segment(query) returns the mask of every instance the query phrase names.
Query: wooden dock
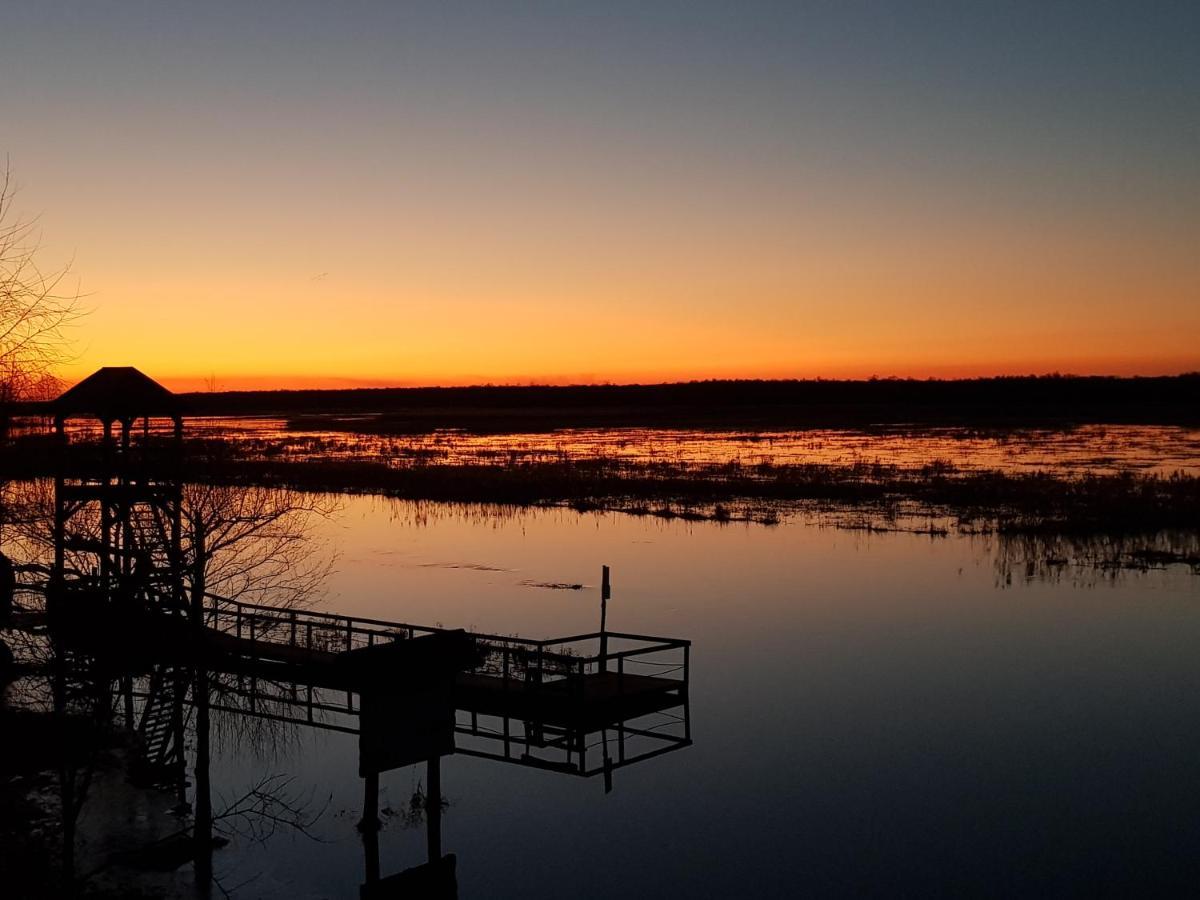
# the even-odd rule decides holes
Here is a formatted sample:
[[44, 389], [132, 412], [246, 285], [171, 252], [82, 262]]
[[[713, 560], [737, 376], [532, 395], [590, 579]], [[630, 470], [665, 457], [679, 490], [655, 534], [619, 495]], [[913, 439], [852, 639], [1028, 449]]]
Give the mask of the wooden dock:
[[[541, 640], [464, 631], [321, 612], [248, 604], [209, 594], [205, 599], [202, 624], [184, 609], [119, 608], [79, 583], [63, 600], [21, 616], [23, 628], [52, 631], [73, 652], [91, 656], [96, 677], [143, 685], [132, 694], [154, 703], [154, 679], [146, 673], [207, 671], [221, 684], [210, 705], [213, 710], [360, 736], [364, 706], [382, 700], [389, 719], [401, 724], [409, 714], [404, 699], [436, 685], [443, 690], [459, 741], [456, 753], [590, 776], [691, 744], [688, 705], [690, 641], [618, 632], [595, 632]], [[611, 734], [618, 753], [612, 760], [587, 754], [587, 734]], [[654, 745], [647, 753], [625, 747], [627, 738]], [[641, 728], [634, 720], [656, 714], [661, 724]], [[658, 730], [663, 721], [675, 729], [671, 735]]]
[[206, 632], [224, 656], [266, 668], [284, 667], [290, 679], [307, 674], [315, 685], [356, 690], [362, 686], [349, 682], [345, 662], [358, 652], [437, 635], [463, 636], [474, 644], [476, 660], [455, 678], [454, 698], [457, 709], [480, 714], [505, 715], [575, 726], [642, 709], [649, 711], [679, 704], [687, 695], [690, 671], [690, 641], [618, 632], [597, 632], [540, 640], [470, 632], [304, 610], [280, 609], [209, 596], [205, 614]]
[[[121, 614], [84, 592], [78, 592], [65, 612], [48, 616], [66, 623], [62, 631], [77, 648], [132, 670], [149, 665], [201, 665], [210, 670], [236, 676], [256, 695], [260, 685], [289, 685], [289, 690], [345, 692], [345, 712], [356, 713], [365, 692], [392, 694], [420, 688], [424, 672], [452, 667], [454, 708], [473, 715], [508, 717], [572, 729], [590, 728], [679, 705], [687, 698], [690, 669], [690, 641], [618, 632], [597, 632], [540, 640], [488, 634], [304, 610], [249, 604], [209, 595], [200, 631], [183, 611], [134, 610]], [[335, 708], [327, 702], [318, 709]]]

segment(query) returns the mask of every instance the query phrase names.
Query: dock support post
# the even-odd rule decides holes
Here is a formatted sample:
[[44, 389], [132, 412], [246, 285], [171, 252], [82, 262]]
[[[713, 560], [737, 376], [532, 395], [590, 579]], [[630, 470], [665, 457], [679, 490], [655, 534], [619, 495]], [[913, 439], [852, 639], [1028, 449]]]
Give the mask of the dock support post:
[[428, 861], [432, 863], [440, 861], [442, 857], [441, 838], [441, 783], [440, 756], [432, 756], [427, 763], [427, 792], [426, 796]]
[[605, 794], [610, 794], [613, 789], [613, 766], [612, 759], [609, 753], [608, 733], [608, 729], [602, 729], [602, 736], [604, 781], [604, 788]]
[[363, 813], [358, 826], [359, 830], [365, 834], [378, 831], [380, 824], [378, 810], [379, 776], [377, 772], [370, 772], [364, 776], [364, 798]]
[[362, 830], [365, 859], [365, 880], [367, 884], [374, 884], [380, 880], [379, 841], [379, 828]]
[[211, 896], [211, 887], [213, 876], [213, 845], [210, 769], [210, 704], [208, 670], [201, 666], [196, 668], [193, 689], [193, 698], [195, 705], [196, 748], [194, 770], [195, 786], [194, 807], [194, 829], [193, 836], [196, 853], [194, 864], [195, 878], [202, 898]]

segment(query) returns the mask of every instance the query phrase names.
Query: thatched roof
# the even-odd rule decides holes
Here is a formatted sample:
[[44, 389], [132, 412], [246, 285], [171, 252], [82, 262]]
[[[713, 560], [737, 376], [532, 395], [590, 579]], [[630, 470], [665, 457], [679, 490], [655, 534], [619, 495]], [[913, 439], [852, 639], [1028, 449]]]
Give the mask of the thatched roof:
[[175, 417], [180, 414], [180, 402], [173, 393], [135, 368], [127, 367], [103, 367], [65, 392], [49, 404], [50, 409], [57, 417], [94, 416], [102, 420], [129, 419], [151, 416]]

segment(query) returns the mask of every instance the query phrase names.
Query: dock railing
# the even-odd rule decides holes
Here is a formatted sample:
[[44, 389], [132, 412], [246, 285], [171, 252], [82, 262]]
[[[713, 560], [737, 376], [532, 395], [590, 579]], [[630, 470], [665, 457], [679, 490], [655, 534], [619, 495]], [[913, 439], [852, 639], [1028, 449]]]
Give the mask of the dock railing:
[[[680, 693], [686, 693], [690, 678], [690, 640], [609, 631], [593, 632], [540, 640], [516, 636], [468, 632], [479, 652], [479, 661], [470, 674], [500, 679], [504, 690], [536, 690], [566, 681], [554, 690], [580, 690], [589, 677], [603, 676], [613, 682], [618, 696], [641, 675], [678, 681]], [[295, 608], [276, 607], [233, 600], [210, 593], [205, 596], [205, 623], [209, 627], [244, 640], [300, 648], [315, 654], [336, 653], [434, 634], [449, 633], [451, 629]]]

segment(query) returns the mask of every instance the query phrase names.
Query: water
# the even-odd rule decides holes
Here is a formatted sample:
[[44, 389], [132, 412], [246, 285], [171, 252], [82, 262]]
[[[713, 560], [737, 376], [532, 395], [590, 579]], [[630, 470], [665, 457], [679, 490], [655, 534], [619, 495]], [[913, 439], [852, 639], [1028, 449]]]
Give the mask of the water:
[[[614, 568], [610, 628], [692, 639], [691, 729], [694, 745], [616, 772], [611, 795], [598, 778], [584, 779], [458, 756], [443, 759], [443, 849], [457, 855], [460, 897], [1116, 896], [1191, 895], [1200, 883], [1200, 785], [1195, 774], [1200, 732], [1200, 579], [1181, 566], [1107, 579], [1006, 579], [994, 538], [850, 533], [793, 518], [776, 528], [541, 510], [502, 515], [442, 506], [348, 497], [314, 537], [340, 553], [323, 605], [344, 613], [544, 638], [596, 628], [600, 564]], [[355, 828], [362, 797], [355, 738], [284, 728], [270, 741], [236, 741], [227, 733], [216, 749], [215, 786], [230, 798], [267, 771], [294, 776], [293, 789], [327, 810], [313, 828], [318, 841], [282, 832], [260, 845], [240, 839], [217, 855], [217, 874], [243, 896], [354, 897], [364, 876], [363, 847]], [[425, 833], [396, 815], [380, 835], [381, 870], [385, 875], [425, 861]], [[403, 810], [425, 773], [409, 767], [383, 775], [384, 806]], [[535, 588], [542, 582], [583, 583], [580, 591]]]

